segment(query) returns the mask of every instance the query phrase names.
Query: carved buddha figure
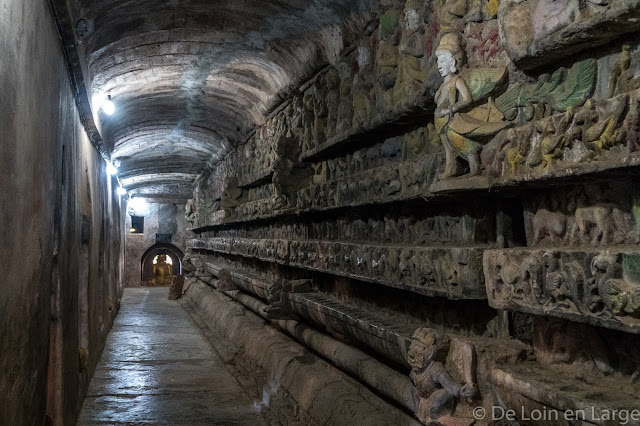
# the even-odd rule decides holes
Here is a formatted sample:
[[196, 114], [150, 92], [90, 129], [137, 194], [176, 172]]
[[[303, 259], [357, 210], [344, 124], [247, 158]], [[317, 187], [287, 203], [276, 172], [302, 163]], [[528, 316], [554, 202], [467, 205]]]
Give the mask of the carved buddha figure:
[[424, 39], [425, 33], [422, 10], [424, 6], [419, 0], [408, 0], [404, 8], [403, 27], [402, 36], [399, 47], [400, 57], [397, 82], [394, 88], [393, 97], [394, 105], [401, 105], [411, 98], [423, 92], [426, 82], [427, 74], [423, 67], [422, 59], [424, 55], [425, 45]]
[[154, 273], [153, 284], [160, 286], [167, 285], [171, 285], [172, 277], [172, 267], [167, 261], [166, 255], [157, 255], [157, 263], [154, 264], [153, 273]]

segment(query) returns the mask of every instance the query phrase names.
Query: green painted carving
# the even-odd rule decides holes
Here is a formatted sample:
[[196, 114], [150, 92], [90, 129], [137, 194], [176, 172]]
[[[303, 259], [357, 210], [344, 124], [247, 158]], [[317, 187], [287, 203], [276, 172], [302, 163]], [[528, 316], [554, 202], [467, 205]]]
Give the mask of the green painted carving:
[[595, 59], [587, 59], [574, 64], [570, 69], [560, 68], [551, 75], [545, 74], [540, 76], [537, 83], [527, 84], [516, 84], [496, 99], [496, 107], [504, 114], [506, 119], [513, 120], [517, 118], [519, 111], [523, 112], [524, 119], [528, 121], [534, 118], [536, 105], [557, 112], [565, 112], [568, 108], [581, 106], [592, 95], [596, 82], [597, 63]]
[[401, 14], [399, 10], [395, 9], [391, 9], [386, 12], [380, 17], [380, 25], [383, 31], [388, 35], [392, 35], [395, 31], [399, 23]]
[[485, 99], [498, 87], [503, 83], [507, 75], [506, 68], [501, 67], [499, 68], [467, 68], [460, 72], [460, 75], [467, 84], [470, 90], [472, 99], [475, 102]]

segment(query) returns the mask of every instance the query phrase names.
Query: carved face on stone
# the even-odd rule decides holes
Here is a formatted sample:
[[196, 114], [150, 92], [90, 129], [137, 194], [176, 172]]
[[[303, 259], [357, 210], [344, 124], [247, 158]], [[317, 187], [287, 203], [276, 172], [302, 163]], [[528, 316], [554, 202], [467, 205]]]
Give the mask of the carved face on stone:
[[437, 50], [436, 53], [438, 70], [441, 76], [445, 77], [456, 74], [458, 71], [457, 62], [452, 53], [452, 52], [445, 50]]

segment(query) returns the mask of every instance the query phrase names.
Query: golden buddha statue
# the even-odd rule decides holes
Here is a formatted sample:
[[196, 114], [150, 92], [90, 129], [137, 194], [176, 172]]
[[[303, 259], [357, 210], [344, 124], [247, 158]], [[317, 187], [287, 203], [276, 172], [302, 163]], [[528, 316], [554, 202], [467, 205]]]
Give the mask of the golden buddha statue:
[[159, 286], [171, 285], [172, 279], [172, 265], [169, 263], [167, 263], [167, 255], [157, 255], [157, 262], [154, 262], [154, 267], [153, 269], [154, 277], [152, 281], [154, 285]]

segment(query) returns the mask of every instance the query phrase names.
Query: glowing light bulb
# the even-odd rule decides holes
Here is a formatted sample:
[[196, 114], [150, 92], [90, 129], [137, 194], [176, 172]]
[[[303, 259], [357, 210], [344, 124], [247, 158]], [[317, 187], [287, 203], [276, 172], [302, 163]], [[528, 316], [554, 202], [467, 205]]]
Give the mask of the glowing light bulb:
[[141, 198], [132, 198], [129, 203], [129, 208], [133, 210], [137, 215], [142, 216], [146, 215], [148, 208], [147, 201]]
[[105, 100], [101, 107], [102, 111], [106, 114], [110, 116], [114, 114], [115, 112], [115, 105], [111, 99], [111, 95], [108, 95], [107, 100]]
[[111, 162], [107, 162], [107, 173], [112, 176], [117, 174], [117, 169]]

